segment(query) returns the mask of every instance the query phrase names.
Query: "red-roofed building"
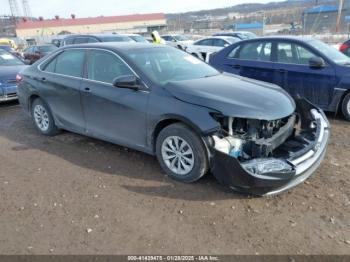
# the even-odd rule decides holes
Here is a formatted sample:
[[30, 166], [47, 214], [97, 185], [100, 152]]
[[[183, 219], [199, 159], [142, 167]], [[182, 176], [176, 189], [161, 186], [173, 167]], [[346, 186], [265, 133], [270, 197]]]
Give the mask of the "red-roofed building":
[[62, 19], [56, 16], [54, 19], [46, 20], [42, 19], [30, 21], [22, 21], [17, 24], [16, 32], [18, 37], [26, 37], [45, 36], [56, 35], [62, 32], [67, 32], [81, 34], [113, 32], [146, 33], [155, 30], [161, 30], [166, 28], [166, 21], [164, 13], [155, 13], [153, 14], [140, 14], [119, 16], [115, 16], [103, 17], [105, 16], [90, 18], [75, 18], [74, 14], [71, 19]]

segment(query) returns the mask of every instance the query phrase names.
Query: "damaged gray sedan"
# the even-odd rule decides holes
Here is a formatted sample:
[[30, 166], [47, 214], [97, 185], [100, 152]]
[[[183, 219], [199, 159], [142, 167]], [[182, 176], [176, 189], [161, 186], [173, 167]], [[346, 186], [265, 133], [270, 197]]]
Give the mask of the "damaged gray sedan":
[[63, 129], [93, 137], [156, 155], [162, 168], [170, 177], [183, 182], [194, 182], [210, 171], [223, 184], [237, 191], [259, 195], [274, 195], [289, 189], [301, 183], [311, 176], [319, 166], [325, 154], [330, 133], [329, 124], [323, 112], [305, 100], [293, 100], [287, 93], [277, 86], [227, 74], [220, 73], [210, 66], [188, 54], [170, 47], [127, 43], [100, 43], [86, 45], [68, 46], [57, 51], [21, 73], [18, 93], [20, 102], [25, 110], [31, 116], [36, 127], [43, 135], [56, 135]]

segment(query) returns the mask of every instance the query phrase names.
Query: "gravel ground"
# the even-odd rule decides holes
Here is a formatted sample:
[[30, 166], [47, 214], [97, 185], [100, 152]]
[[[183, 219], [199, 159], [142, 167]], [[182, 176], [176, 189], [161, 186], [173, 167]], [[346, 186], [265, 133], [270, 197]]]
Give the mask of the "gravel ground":
[[332, 137], [327, 156], [317, 173], [305, 183], [282, 195], [271, 198], [255, 198], [235, 193], [218, 184], [210, 174], [197, 183], [188, 185], [175, 182], [165, 177], [154, 157], [121, 147], [67, 132], [53, 138], [39, 135], [30, 120], [16, 103], [0, 105], [0, 254], [209, 254], [350, 254], [350, 124], [338, 117], [329, 116], [332, 126]]

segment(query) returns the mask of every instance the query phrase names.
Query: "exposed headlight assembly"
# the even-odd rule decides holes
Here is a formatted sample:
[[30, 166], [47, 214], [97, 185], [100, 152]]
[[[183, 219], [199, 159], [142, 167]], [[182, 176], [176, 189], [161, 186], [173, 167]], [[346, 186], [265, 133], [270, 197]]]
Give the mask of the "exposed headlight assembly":
[[248, 172], [252, 174], [262, 175], [262, 174], [266, 173], [287, 172], [292, 171], [293, 167], [289, 164], [286, 161], [274, 158], [262, 158], [260, 159], [255, 159], [242, 163], [243, 168]]

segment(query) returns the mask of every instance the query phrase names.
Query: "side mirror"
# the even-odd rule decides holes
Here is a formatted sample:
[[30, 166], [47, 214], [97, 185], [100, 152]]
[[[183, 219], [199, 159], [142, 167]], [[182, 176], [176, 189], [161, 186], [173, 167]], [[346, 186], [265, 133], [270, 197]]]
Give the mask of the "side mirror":
[[228, 44], [224, 44], [224, 48], [225, 47], [231, 46]]
[[139, 90], [141, 87], [139, 80], [136, 76], [132, 75], [125, 75], [115, 78], [113, 81], [113, 86], [120, 88], [123, 88], [135, 90]]
[[319, 68], [323, 68], [327, 65], [326, 64], [323, 58], [319, 57], [312, 57], [311, 59], [310, 57], [309, 64], [310, 68], [321, 69]]

